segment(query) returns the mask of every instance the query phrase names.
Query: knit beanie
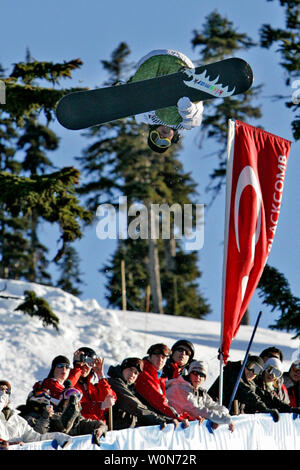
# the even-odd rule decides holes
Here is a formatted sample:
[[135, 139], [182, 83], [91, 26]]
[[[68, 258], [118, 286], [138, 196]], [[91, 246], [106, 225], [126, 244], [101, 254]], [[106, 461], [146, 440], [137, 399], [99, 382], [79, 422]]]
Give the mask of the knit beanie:
[[142, 372], [143, 368], [143, 362], [141, 359], [134, 357], [130, 357], [125, 359], [124, 359], [120, 366], [122, 371], [127, 368], [134, 367], [139, 371], [137, 372]]
[[188, 370], [188, 374], [190, 374], [193, 370], [201, 372], [207, 376], [208, 370], [208, 366], [206, 362], [202, 361], [196, 361], [196, 360], [191, 363]]

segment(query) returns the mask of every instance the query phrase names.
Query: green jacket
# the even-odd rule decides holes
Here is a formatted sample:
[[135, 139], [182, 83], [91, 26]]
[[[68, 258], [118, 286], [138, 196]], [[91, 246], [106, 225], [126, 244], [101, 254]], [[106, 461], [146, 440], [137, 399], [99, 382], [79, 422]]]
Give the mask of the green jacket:
[[[170, 50], [155, 50], [143, 57], [139, 62], [135, 74], [130, 78], [129, 82], [139, 81], [149, 79], [168, 74], [175, 73], [182, 67], [193, 68], [194, 64], [183, 54], [179, 52]], [[184, 128], [182, 115], [179, 113], [177, 105], [172, 107], [164, 108], [147, 113], [144, 114], [141, 120], [150, 124], [164, 124], [174, 128]], [[202, 124], [199, 121], [199, 114], [202, 116], [203, 107], [200, 101], [200, 107], [191, 102], [189, 106], [193, 108], [193, 118], [189, 120], [192, 122], [192, 127]], [[200, 109], [198, 114], [196, 108]]]

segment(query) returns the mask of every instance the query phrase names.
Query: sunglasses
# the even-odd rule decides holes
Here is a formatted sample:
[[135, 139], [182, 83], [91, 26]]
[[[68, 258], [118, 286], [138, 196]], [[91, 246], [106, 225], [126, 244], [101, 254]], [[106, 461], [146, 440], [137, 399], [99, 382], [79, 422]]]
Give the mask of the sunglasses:
[[170, 147], [172, 142], [171, 141], [168, 137], [162, 138], [157, 130], [152, 130], [149, 135], [151, 142], [155, 145], [160, 148], [166, 148]]
[[71, 367], [69, 364], [65, 363], [60, 363], [55, 366], [60, 369], [62, 368], [65, 368], [70, 369]]
[[206, 375], [203, 373], [199, 371], [195, 370], [194, 369], [191, 373], [199, 377], [206, 378]]
[[258, 375], [262, 372], [262, 368], [258, 365], [256, 364], [251, 364], [247, 369], [251, 372], [256, 375]]
[[270, 366], [265, 369], [265, 370], [267, 374], [275, 377], [276, 378], [282, 377], [280, 376], [282, 375], [281, 371], [271, 366]]
[[184, 349], [186, 348], [179, 347], [175, 350], [181, 353], [185, 353], [186, 355], [191, 356], [191, 351]]
[[2, 386], [0, 386], [0, 390], [9, 395], [11, 395], [11, 390], [9, 388], [8, 389], [6, 385]]

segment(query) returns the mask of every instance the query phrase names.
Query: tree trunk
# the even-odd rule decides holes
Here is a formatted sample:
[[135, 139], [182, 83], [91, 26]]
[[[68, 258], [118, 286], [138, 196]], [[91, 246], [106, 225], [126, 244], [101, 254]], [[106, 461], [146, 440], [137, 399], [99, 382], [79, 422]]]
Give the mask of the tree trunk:
[[152, 298], [152, 312], [157, 313], [163, 314], [162, 294], [161, 290], [160, 273], [159, 259], [157, 243], [155, 221], [155, 215], [154, 211], [151, 211], [151, 204], [149, 203], [147, 204], [148, 214], [148, 218], [149, 222], [148, 227], [148, 243], [149, 265], [149, 273]]
[[242, 316], [241, 325], [250, 325], [250, 318], [249, 309], [247, 309], [243, 317]]

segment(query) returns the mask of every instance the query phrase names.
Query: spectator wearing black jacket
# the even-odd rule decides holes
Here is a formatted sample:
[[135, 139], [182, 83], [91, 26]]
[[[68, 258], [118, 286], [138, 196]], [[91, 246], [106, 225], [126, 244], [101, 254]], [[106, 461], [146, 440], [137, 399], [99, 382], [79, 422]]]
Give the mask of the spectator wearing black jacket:
[[256, 379], [256, 383], [257, 387], [256, 389], [257, 393], [265, 404], [269, 407], [277, 409], [279, 413], [293, 413], [300, 414], [300, 408], [291, 406], [281, 399], [279, 397], [277, 393], [276, 389], [273, 382], [282, 377], [282, 364], [280, 360], [275, 358], [270, 358], [265, 362], [262, 374]]
[[139, 374], [143, 369], [143, 362], [140, 358], [133, 357], [125, 358], [122, 363], [116, 366], [110, 366], [108, 373], [108, 381], [111, 387], [117, 395], [117, 400], [112, 409], [113, 411], [113, 429], [116, 430], [141, 426], [159, 425], [163, 427], [168, 423], [174, 421], [165, 416], [161, 416], [147, 408], [139, 399], [135, 394], [135, 382]]
[[[254, 378], [261, 373], [264, 365], [263, 360], [257, 356], [249, 355], [241, 378], [234, 398], [237, 402], [237, 414], [270, 413], [276, 422], [279, 420], [280, 416], [277, 410], [267, 406], [256, 392], [256, 385], [254, 381]], [[228, 407], [235, 386], [242, 366], [242, 361], [228, 361], [223, 371], [223, 388], [222, 405]], [[219, 398], [219, 376], [207, 392], [213, 400], [217, 401]], [[233, 407], [232, 405], [230, 412], [232, 415], [234, 412]]]

